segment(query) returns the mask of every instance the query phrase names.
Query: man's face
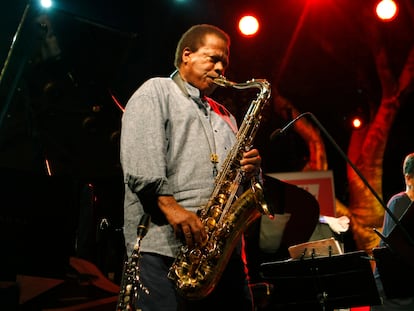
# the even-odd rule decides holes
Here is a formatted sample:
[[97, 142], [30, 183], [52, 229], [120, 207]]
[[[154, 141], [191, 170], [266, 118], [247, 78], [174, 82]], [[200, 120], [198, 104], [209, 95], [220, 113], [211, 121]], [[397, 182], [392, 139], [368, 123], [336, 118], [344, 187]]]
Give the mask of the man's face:
[[190, 51], [189, 49], [185, 49], [183, 53], [183, 62], [180, 68], [180, 72], [183, 78], [189, 83], [200, 90], [202, 93], [209, 94], [214, 90], [215, 86], [213, 79], [223, 74], [228, 64], [229, 59], [228, 52], [228, 47], [225, 41], [214, 35], [210, 34], [205, 37], [205, 44], [196, 51]]

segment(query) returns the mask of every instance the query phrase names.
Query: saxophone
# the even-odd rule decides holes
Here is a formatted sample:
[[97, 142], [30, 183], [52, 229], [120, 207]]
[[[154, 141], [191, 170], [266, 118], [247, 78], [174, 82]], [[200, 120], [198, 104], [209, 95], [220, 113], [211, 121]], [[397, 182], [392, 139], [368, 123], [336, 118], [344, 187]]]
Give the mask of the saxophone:
[[207, 238], [203, 245], [197, 245], [191, 248], [186, 245], [182, 246], [178, 255], [169, 270], [168, 277], [174, 281], [178, 293], [187, 299], [194, 300], [206, 297], [216, 286], [241, 235], [251, 223], [263, 214], [270, 214], [265, 201], [262, 186], [255, 178], [251, 178], [251, 185], [241, 196], [237, 196], [237, 191], [244, 180], [245, 174], [241, 168], [240, 163], [244, 151], [250, 149], [261, 120], [261, 113], [270, 96], [270, 84], [265, 80], [251, 80], [244, 83], [237, 83], [229, 81], [221, 75], [213, 81], [219, 86], [239, 89], [258, 88], [260, 91], [255, 100], [252, 101], [236, 135], [236, 142], [228, 154], [215, 180], [215, 187], [206, 206], [199, 210], [198, 214], [207, 231]]

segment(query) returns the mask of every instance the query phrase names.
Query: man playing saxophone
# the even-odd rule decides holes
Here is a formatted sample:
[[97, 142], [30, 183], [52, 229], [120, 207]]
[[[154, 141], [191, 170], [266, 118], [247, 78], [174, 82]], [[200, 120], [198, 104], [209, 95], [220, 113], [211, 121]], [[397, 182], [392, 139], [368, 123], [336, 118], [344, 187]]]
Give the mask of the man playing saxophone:
[[[140, 280], [150, 293], [140, 293], [136, 308], [146, 311], [174, 310], [223, 310], [230, 304], [232, 310], [253, 310], [253, 304], [242, 254], [242, 240], [239, 241], [216, 287], [207, 297], [194, 301], [178, 294], [174, 283], [167, 275], [182, 245], [194, 246], [203, 244], [207, 237], [206, 228], [196, 213], [209, 199], [214, 187], [216, 177], [228, 153], [236, 142], [237, 126], [235, 118], [225, 107], [208, 97], [216, 87], [214, 80], [223, 74], [229, 62], [230, 37], [224, 31], [212, 25], [203, 24], [193, 26], [183, 34], [177, 45], [174, 64], [177, 70], [169, 77], [158, 77], [147, 80], [135, 92], [128, 101], [122, 120], [120, 154], [125, 186], [124, 215], [124, 231], [128, 254], [132, 250], [136, 237], [136, 224], [144, 213], [151, 215], [151, 223], [145, 239], [141, 242]], [[239, 162], [243, 173], [243, 183], [253, 177], [260, 177], [261, 158], [257, 149], [246, 149]]]

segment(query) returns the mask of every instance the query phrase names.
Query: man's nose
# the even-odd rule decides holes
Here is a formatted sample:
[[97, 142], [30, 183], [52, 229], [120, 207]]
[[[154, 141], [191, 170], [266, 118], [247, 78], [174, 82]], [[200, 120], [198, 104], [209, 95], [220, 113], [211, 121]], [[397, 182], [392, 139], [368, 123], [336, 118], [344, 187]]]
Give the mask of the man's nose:
[[215, 65], [214, 71], [219, 75], [223, 75], [224, 73], [224, 66], [222, 62], [217, 62]]

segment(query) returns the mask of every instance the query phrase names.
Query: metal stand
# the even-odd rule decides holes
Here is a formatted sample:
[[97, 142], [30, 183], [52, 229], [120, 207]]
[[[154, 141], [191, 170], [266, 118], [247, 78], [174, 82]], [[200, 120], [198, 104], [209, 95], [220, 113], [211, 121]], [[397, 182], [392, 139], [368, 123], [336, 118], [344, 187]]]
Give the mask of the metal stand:
[[265, 263], [261, 265], [261, 273], [264, 279], [273, 284], [274, 288], [273, 296], [271, 299], [269, 310], [320, 310], [324, 311], [337, 309], [380, 304], [380, 300], [368, 256], [363, 251], [360, 251], [326, 257], [317, 257], [309, 259], [281, 261]]
[[7, 56], [0, 73], [0, 98], [2, 98], [2, 102], [0, 104], [0, 129], [3, 125], [3, 122], [7, 114], [11, 100], [27, 61], [29, 52], [31, 49], [27, 47], [34, 45], [33, 40], [38, 36], [33, 35], [33, 31], [26, 33], [23, 37], [23, 30], [28, 22], [32, 21], [32, 15], [35, 11], [31, 9], [31, 5], [29, 2], [25, 8], [19, 23]]

